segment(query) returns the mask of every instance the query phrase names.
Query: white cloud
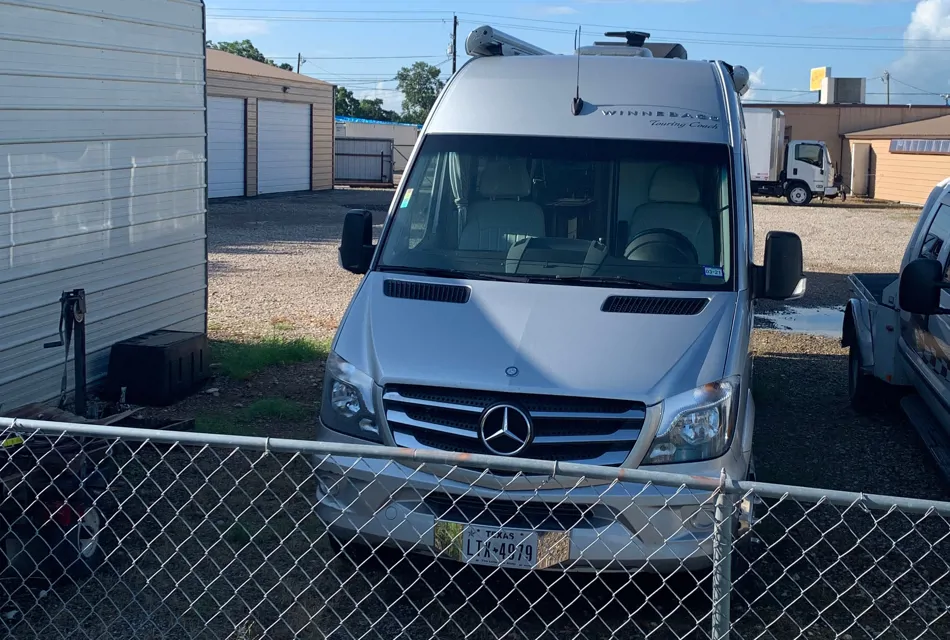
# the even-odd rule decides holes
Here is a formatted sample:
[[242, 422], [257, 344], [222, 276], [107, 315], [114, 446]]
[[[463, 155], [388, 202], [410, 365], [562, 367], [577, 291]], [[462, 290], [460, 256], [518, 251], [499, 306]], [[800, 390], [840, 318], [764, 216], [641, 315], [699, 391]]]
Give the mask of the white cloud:
[[560, 5], [556, 6], [546, 6], [540, 7], [540, 13], [547, 15], [568, 15], [575, 14], [579, 11], [573, 7], [564, 5]]
[[754, 71], [750, 71], [749, 78], [749, 91], [741, 98], [744, 100], [750, 100], [754, 98], [756, 93], [756, 89], [765, 86], [764, 73], [764, 67], [760, 67]]
[[267, 22], [259, 20], [247, 19], [234, 19], [208, 18], [207, 23], [207, 33], [209, 39], [214, 40], [225, 38], [246, 38], [251, 36], [267, 34], [269, 31], [269, 26]]
[[[904, 34], [905, 54], [888, 69], [896, 81], [910, 84], [923, 90], [938, 93], [950, 93], [950, 55], [947, 51], [947, 42], [950, 38], [950, 0], [920, 0], [915, 7], [909, 24]], [[912, 96], [914, 103], [943, 103], [940, 97]], [[899, 84], [903, 92], [912, 92], [917, 91]]]

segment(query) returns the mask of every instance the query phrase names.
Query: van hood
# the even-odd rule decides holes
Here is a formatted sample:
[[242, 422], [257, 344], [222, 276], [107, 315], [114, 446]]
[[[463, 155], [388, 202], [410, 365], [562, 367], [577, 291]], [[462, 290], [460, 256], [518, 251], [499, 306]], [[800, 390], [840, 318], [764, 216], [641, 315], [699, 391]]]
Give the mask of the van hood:
[[[682, 293], [565, 285], [440, 279], [372, 272], [365, 279], [350, 306], [334, 342], [334, 350], [347, 361], [372, 376], [379, 385], [399, 383], [458, 387], [483, 390], [631, 399], [653, 404], [677, 393], [722, 378], [736, 310], [737, 294], [728, 292]], [[602, 312], [603, 302], [611, 295], [709, 299], [704, 309], [696, 315], [665, 315]], [[470, 300], [463, 304], [395, 298], [384, 295], [384, 281], [390, 279], [441, 284], [461, 284], [471, 288]]]

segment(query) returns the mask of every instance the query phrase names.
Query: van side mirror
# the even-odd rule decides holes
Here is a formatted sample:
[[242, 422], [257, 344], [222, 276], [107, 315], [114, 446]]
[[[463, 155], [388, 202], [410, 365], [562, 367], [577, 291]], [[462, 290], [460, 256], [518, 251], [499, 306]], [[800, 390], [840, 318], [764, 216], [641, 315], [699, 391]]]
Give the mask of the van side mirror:
[[372, 213], [364, 209], [358, 209], [347, 212], [344, 220], [341, 244], [339, 248], [339, 256], [340, 266], [353, 273], [360, 274], [366, 273], [371, 262], [375, 248], [373, 241], [373, 226]]
[[801, 298], [805, 291], [806, 282], [803, 276], [803, 255], [801, 239], [798, 235], [790, 232], [772, 231], [767, 234], [763, 267], [756, 267], [754, 283], [756, 297], [777, 300], [787, 300]]
[[926, 315], [933, 315], [950, 313], [940, 309], [940, 291], [945, 288], [950, 288], [950, 284], [943, 283], [943, 266], [939, 261], [932, 259], [917, 259], [906, 265], [901, 274], [899, 282], [899, 305], [902, 310], [915, 314]]

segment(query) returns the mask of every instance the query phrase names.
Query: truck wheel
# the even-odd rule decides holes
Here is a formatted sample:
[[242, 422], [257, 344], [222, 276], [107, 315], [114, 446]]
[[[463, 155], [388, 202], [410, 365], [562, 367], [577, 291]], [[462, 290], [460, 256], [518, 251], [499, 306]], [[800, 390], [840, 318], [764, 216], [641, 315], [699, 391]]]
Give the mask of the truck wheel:
[[885, 395], [881, 385], [878, 379], [861, 371], [861, 357], [858, 345], [852, 344], [849, 349], [849, 380], [848, 389], [851, 406], [860, 413], [868, 413], [880, 409]]
[[103, 533], [106, 523], [105, 517], [97, 507], [87, 502], [84, 501], [65, 505], [60, 513], [69, 519], [62, 522], [56, 522], [44, 529], [43, 536], [51, 550], [50, 555], [43, 564], [43, 573], [51, 583], [63, 578], [74, 581], [81, 581], [91, 576], [106, 561], [106, 554], [103, 545]]
[[787, 201], [794, 206], [805, 206], [809, 204], [812, 198], [812, 193], [803, 183], [793, 183], [788, 188], [786, 192]]

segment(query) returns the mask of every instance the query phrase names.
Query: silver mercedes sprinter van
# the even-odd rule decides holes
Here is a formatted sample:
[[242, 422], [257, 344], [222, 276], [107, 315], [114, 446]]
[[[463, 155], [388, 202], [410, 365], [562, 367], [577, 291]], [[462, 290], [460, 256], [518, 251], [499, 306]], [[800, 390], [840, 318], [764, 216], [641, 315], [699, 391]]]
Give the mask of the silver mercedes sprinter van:
[[[423, 129], [376, 245], [369, 211], [352, 211], [346, 215], [339, 258], [344, 269], [365, 275], [336, 334], [326, 369], [318, 439], [659, 470], [704, 476], [746, 478], [751, 471], [754, 419], [749, 345], [755, 298], [787, 299], [803, 293], [801, 241], [793, 233], [770, 233], [762, 267], [753, 263], [753, 224], [740, 95], [748, 73], [721, 62], [689, 61], [680, 45], [647, 44], [645, 33], [625, 32], [626, 41], [582, 48], [573, 55], [552, 55], [485, 26], [468, 37], [470, 60], [446, 84]], [[385, 461], [341, 459], [318, 467], [318, 512], [339, 544], [358, 541], [469, 562], [527, 569], [591, 570], [642, 567], [659, 573], [709, 567], [713, 505], [707, 495], [654, 486], [588, 481], [568, 490], [546, 477], [485, 473], [483, 469], [411, 468]], [[537, 558], [550, 535], [563, 542], [556, 557]]]

